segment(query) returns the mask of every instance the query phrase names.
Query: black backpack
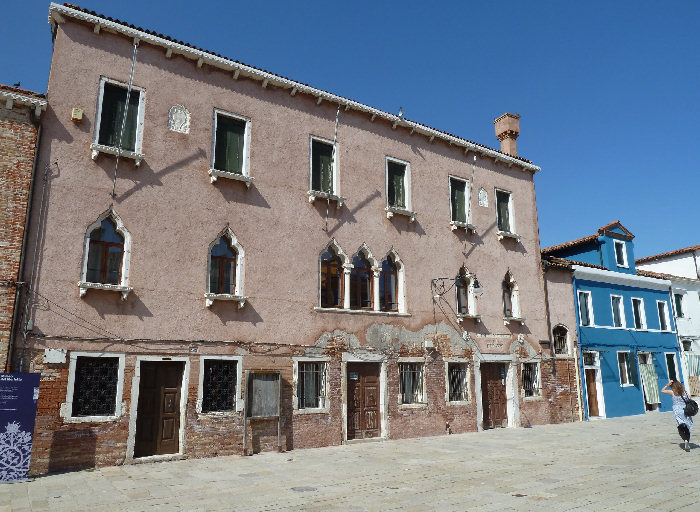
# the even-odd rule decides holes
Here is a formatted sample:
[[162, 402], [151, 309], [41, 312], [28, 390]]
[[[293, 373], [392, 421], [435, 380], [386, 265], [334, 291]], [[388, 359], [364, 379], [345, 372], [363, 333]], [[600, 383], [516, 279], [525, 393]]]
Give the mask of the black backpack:
[[684, 396], [682, 397], [686, 405], [685, 405], [684, 409], [684, 416], [689, 417], [695, 416], [698, 412], [699, 407], [697, 403], [692, 399], [688, 397]]

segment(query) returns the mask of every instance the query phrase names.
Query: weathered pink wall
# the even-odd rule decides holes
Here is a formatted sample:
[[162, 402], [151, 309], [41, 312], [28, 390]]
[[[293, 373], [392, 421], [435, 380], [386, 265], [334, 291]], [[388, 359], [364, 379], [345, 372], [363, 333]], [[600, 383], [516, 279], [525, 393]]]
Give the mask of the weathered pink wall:
[[[473, 169], [473, 154], [396, 128], [363, 114], [341, 111], [338, 133], [340, 193], [349, 199], [340, 210], [330, 204], [329, 235], [324, 230], [326, 202], [308, 203], [309, 134], [333, 139], [336, 106], [324, 102], [318, 107], [315, 99], [242, 78], [234, 80], [231, 75], [178, 57], [166, 59], [163, 50], [142, 44], [138, 52], [133, 84], [145, 88], [144, 160], [138, 168], [128, 159], [121, 159], [114, 207], [133, 237], [129, 284], [135, 289], [123, 303], [117, 293], [92, 290], [81, 300], [78, 288], [86, 227], [110, 206], [114, 158], [102, 155], [94, 162], [90, 157], [100, 76], [128, 82], [132, 47], [129, 40], [109, 33], [94, 34], [90, 27], [67, 22], [58, 29], [49, 84], [50, 108], [45, 118], [46, 136], [39, 163], [58, 162], [51, 178], [37, 286], [39, 292], [90, 321], [124, 338], [191, 340], [242, 340], [311, 345], [326, 330], [337, 328], [356, 334], [362, 343], [369, 325], [390, 322], [414, 331], [434, 321], [430, 279], [454, 275], [464, 262], [485, 287], [477, 306], [483, 322], [464, 321], [463, 328], [473, 333], [523, 333], [534, 342], [547, 337], [532, 173], [478, 156]], [[378, 260], [393, 247], [405, 263], [408, 318], [314, 312], [318, 302], [318, 256], [332, 235], [350, 256], [365, 242]], [[252, 125], [250, 169], [256, 183], [247, 190], [243, 183], [222, 179], [211, 185], [209, 174], [214, 107], [250, 117]], [[207, 248], [228, 222], [246, 252], [245, 292], [250, 298], [240, 311], [234, 303], [216, 302], [209, 310], [205, 306]], [[389, 221], [385, 216], [384, 156], [388, 155], [410, 161], [412, 204], [418, 215], [416, 223], [398, 215]], [[448, 174], [474, 179], [471, 208], [478, 235], [450, 230]], [[513, 192], [516, 231], [522, 236], [520, 243], [496, 238], [494, 186]], [[501, 281], [509, 268], [518, 283], [524, 327], [503, 324]], [[41, 307], [35, 311], [35, 331], [48, 335], [95, 336]], [[186, 105], [192, 116], [189, 136], [167, 130], [168, 110], [175, 104]], [[84, 108], [84, 121], [79, 126], [69, 121], [72, 107]], [[489, 208], [478, 207], [476, 195], [481, 186], [489, 193]]]

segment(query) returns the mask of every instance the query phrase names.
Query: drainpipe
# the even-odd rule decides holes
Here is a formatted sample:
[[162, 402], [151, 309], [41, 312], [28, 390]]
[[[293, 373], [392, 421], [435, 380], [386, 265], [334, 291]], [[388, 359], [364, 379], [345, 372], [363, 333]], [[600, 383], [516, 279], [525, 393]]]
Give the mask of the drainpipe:
[[[27, 206], [24, 226], [22, 246], [20, 256], [18, 275], [19, 281], [16, 286], [14, 309], [11, 323], [7, 357], [4, 372], [7, 373], [13, 369], [13, 356], [14, 342], [18, 329], [18, 322], [20, 318], [20, 301], [22, 297], [22, 288], [28, 289], [28, 282], [21, 282], [24, 274], [24, 268], [26, 261], [26, 251], [32, 207], [33, 195], [38, 164], [38, 155], [42, 130], [42, 126], [39, 119], [34, 118], [33, 112], [30, 112], [30, 117], [37, 130], [36, 140], [30, 184], [28, 195]], [[25, 292], [25, 300], [28, 300], [28, 294]]]

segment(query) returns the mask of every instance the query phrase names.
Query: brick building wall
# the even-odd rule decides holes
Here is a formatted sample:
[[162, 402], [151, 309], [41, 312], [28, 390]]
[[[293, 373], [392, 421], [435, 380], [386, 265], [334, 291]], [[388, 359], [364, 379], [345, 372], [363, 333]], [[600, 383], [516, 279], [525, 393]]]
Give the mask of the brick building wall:
[[18, 278], [24, 235], [24, 231], [38, 131], [34, 116], [34, 107], [22, 103], [22, 98], [37, 98], [38, 94], [6, 86], [0, 86], [0, 326], [0, 371], [7, 370], [7, 358], [17, 291], [15, 284]]

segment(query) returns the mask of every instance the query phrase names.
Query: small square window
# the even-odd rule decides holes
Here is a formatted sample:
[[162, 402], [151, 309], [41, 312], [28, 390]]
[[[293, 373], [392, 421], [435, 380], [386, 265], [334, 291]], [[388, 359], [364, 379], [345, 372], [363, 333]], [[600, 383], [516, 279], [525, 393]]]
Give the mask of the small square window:
[[202, 381], [203, 390], [202, 393], [202, 413], [233, 411], [236, 409], [237, 383], [237, 361], [224, 359], [205, 359], [203, 367], [204, 373]]
[[402, 404], [408, 404], [425, 403], [424, 386], [424, 363], [399, 363], [399, 386], [400, 400]]
[[615, 240], [614, 243], [615, 250], [615, 254], [617, 266], [626, 267], [628, 266], [627, 259], [626, 246], [624, 242], [622, 241]]
[[469, 373], [467, 363], [448, 363], [448, 398], [450, 402], [469, 401]]
[[327, 362], [309, 362], [299, 361], [297, 369], [297, 409], [318, 409], [327, 407]]
[[116, 406], [120, 361], [119, 357], [97, 357], [77, 356], [75, 364], [75, 374], [73, 388], [73, 395], [71, 416], [75, 417], [96, 416], [114, 416], [116, 412]]
[[531, 397], [540, 396], [541, 394], [539, 367], [539, 363], [523, 363], [522, 372], [522, 382], [525, 397]]
[[583, 355], [584, 366], [597, 366], [598, 363], [597, 358], [597, 353], [595, 352], [585, 351], [584, 350]]

